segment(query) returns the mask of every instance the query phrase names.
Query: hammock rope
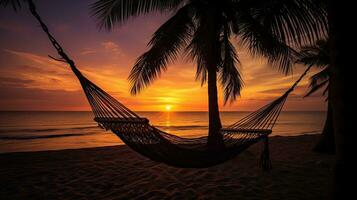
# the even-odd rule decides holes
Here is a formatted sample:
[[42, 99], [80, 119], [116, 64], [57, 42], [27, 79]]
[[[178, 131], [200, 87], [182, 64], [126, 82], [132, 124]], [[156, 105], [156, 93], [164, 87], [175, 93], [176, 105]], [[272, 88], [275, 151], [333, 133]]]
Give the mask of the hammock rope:
[[253, 112], [235, 123], [220, 130], [220, 134], [222, 134], [225, 148], [221, 151], [217, 152], [210, 152], [207, 148], [207, 136], [195, 138], [185, 138], [170, 134], [160, 130], [151, 125], [148, 119], [142, 118], [85, 77], [77, 68], [74, 61], [67, 55], [62, 47], [53, 36], [46, 25], [38, 14], [35, 6], [32, 0], [28, 0], [30, 11], [40, 24], [61, 59], [51, 58], [68, 64], [78, 79], [95, 116], [94, 119], [100, 127], [110, 130], [120, 138], [124, 143], [137, 152], [155, 161], [162, 162], [173, 166], [187, 168], [197, 168], [208, 167], [222, 163], [232, 158], [260, 140], [264, 140], [264, 149], [261, 158], [261, 164], [264, 170], [272, 169], [269, 157], [269, 151], [268, 136], [271, 132], [277, 120], [285, 102], [288, 96], [307, 73], [311, 67], [310, 65], [294, 84], [283, 95], [272, 102]]

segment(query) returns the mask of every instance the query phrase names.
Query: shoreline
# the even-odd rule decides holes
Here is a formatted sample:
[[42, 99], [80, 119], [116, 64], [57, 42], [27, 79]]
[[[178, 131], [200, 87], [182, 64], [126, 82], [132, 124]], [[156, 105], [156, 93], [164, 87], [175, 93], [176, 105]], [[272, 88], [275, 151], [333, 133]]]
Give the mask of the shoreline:
[[[118, 140], [120, 140], [120, 143], [112, 145], [105, 146], [101, 146], [77, 148], [73, 148], [57, 149], [42, 150], [26, 151], [18, 151], [4, 152], [0, 152], [0, 156], [6, 154], [12, 154], [21, 153], [19, 154], [26, 153], [32, 153], [51, 152], [63, 151], [72, 150], [89, 150], [93, 149], [106, 148], [115, 147], [120, 148], [122, 147], [129, 148], [129, 147], [118, 138]], [[305, 133], [301, 135], [287, 135], [289, 136], [277, 135], [269, 136], [269, 139], [272, 139], [282, 137], [293, 137], [306, 136], [315, 135], [313, 136], [319, 135], [319, 134], [312, 132], [310, 133]], [[115, 137], [117, 137], [116, 135]]]
[[[9, 114], [3, 113], [0, 117], [2, 121], [0, 128], [0, 153], [21, 152], [28, 152], [52, 150], [72, 149], [119, 145], [122, 141], [114, 134], [99, 127], [92, 119], [92, 114], [89, 112], [71, 112], [61, 113], [57, 112], [49, 113], [40, 113], [31, 112], [27, 113], [15, 113]], [[146, 113], [144, 116], [149, 119], [151, 124], [163, 131], [171, 134], [183, 137], [194, 137], [207, 136], [208, 126], [207, 116], [203, 113], [181, 113], [174, 112], [170, 113]], [[286, 136], [307, 134], [320, 132], [325, 120], [325, 113], [315, 112], [310, 113], [302, 112], [294, 113], [286, 112], [282, 112], [279, 121], [270, 136], [279, 135]], [[234, 123], [246, 115], [239, 112], [225, 113], [221, 115], [223, 127]]]
[[200, 169], [184, 169], [172, 167], [152, 161], [134, 152], [125, 145], [120, 145], [105, 147], [28, 152], [0, 153], [0, 175], [1, 179], [0, 184], [0, 199], [152, 199], [173, 198], [180, 199], [185, 198], [218, 199], [326, 199], [329, 194], [329, 183], [332, 176], [333, 156], [319, 154], [312, 151], [312, 147], [318, 141], [318, 135], [304, 135], [302, 136], [272, 136], [270, 142], [270, 149], [273, 168], [271, 172], [262, 172], [259, 166], [259, 159], [262, 147], [261, 143], [255, 144], [240, 155], [223, 164], [208, 168]]

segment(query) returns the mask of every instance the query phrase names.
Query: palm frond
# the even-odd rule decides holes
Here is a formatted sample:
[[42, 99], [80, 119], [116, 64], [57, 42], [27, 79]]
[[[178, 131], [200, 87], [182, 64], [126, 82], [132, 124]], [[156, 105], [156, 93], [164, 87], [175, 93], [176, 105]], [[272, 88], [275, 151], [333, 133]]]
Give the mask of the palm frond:
[[197, 63], [196, 64], [196, 80], [201, 80], [201, 86], [206, 82], [207, 78], [208, 66], [213, 63], [217, 64], [221, 63], [221, 59], [219, 42], [219, 38], [212, 36], [217, 34], [218, 29], [212, 28], [215, 25], [210, 21], [212, 16], [206, 16], [207, 12], [204, 14], [200, 14], [198, 19], [196, 20], [195, 29], [192, 39], [189, 44], [186, 48], [186, 57]]
[[309, 45], [303, 46], [298, 54], [296, 59], [296, 63], [313, 66], [318, 67], [323, 69], [318, 72], [310, 77], [309, 91], [308, 92], [304, 97], [310, 96], [312, 94], [325, 87], [323, 94], [324, 96], [327, 91], [328, 91], [329, 77], [329, 62], [330, 64], [329, 54], [328, 41], [326, 40], [317, 40], [314, 45]]
[[195, 76], [196, 81], [200, 79], [201, 85], [202, 86], [207, 80], [207, 60], [204, 58], [208, 56], [203, 55], [207, 52], [203, 49], [207, 49], [207, 45], [208, 45], [204, 40], [202, 36], [203, 36], [205, 31], [201, 28], [203, 27], [198, 27], [193, 36], [193, 38], [188, 46], [187, 45], [186, 52], [186, 57], [190, 58], [192, 61], [196, 62], [196, 78]]
[[248, 47], [250, 53], [254, 56], [260, 55], [265, 57], [269, 60], [267, 61], [273, 65], [271, 66], [278, 66], [279, 70], [287, 74], [292, 71], [292, 65], [295, 60], [297, 52], [282, 41], [251, 16], [251, 15], [247, 13], [242, 15], [241, 15], [239, 19], [241, 23], [240, 25], [239, 38], [244, 46]]
[[326, 40], [319, 40], [313, 45], [309, 45], [302, 47], [299, 53], [298, 52], [296, 63], [298, 63], [306, 65], [315, 65], [315, 66], [324, 68], [325, 67], [330, 63], [329, 52], [327, 42]]
[[233, 45], [230, 41], [230, 29], [228, 25], [226, 24], [222, 40], [221, 42], [223, 47], [221, 48], [223, 57], [222, 61], [222, 65], [219, 72], [220, 78], [219, 76], [224, 92], [224, 103], [225, 105], [228, 101], [231, 103], [235, 101], [237, 96], [239, 96], [241, 90], [243, 86], [243, 81], [240, 73], [237, 68], [237, 65], [240, 63], [237, 56], [236, 51]]
[[135, 17], [144, 14], [155, 11], [161, 11], [159, 12], [168, 11], [174, 9], [176, 9], [186, 1], [184, 0], [99, 0], [91, 5], [91, 12], [93, 16], [97, 17], [99, 26], [101, 28], [103, 27], [107, 29], [111, 29], [115, 23], [120, 25], [122, 24], [131, 17]]
[[256, 19], [260, 21], [264, 26], [285, 43], [295, 46], [300, 46], [308, 44], [313, 44], [316, 40], [328, 37], [327, 36], [328, 24], [326, 8], [326, 4], [324, 1], [310, 0], [243, 0], [239, 2], [239, 6], [249, 6]]
[[165, 23], [154, 33], [153, 37], [149, 43], [151, 47], [148, 51], [138, 58], [135, 64], [132, 69], [128, 78], [131, 83], [131, 93], [136, 94], [149, 85], [161, 74], [162, 70], [166, 70], [167, 64], [172, 61], [176, 59], [179, 52], [183, 45], [187, 43], [191, 36], [192, 28], [192, 10], [189, 4], [178, 10], [178, 12]]
[[[324, 90], [322, 94], [322, 95], [326, 96], [326, 94], [328, 94], [329, 89], [330, 85], [329, 81], [328, 83], [327, 81], [327, 85]], [[328, 101], [328, 97], [324, 100], [327, 101]]]
[[27, 0], [0, 0], [0, 6], [4, 7], [11, 6], [15, 11], [19, 10], [22, 6], [22, 4]]
[[317, 73], [312, 76], [311, 75], [310, 82], [310, 87], [314, 87], [320, 82], [322, 82], [329, 79], [329, 70], [327, 66], [326, 68]]
[[[328, 67], [327, 67], [321, 71], [317, 73], [312, 76], [311, 75], [309, 87], [310, 89], [309, 91], [304, 97], [310, 96], [312, 94], [324, 87], [324, 86], [329, 84], [329, 74]], [[327, 87], [326, 87], [323, 93], [324, 96], [327, 90]]]
[[[315, 85], [314, 84], [314, 88], [313, 86], [312, 88], [310, 84], [310, 89], [306, 95], [303, 97], [307, 97], [319, 90], [325, 86], [328, 85], [328, 80], [326, 80], [322, 82]], [[323, 95], [325, 95], [327, 90], [327, 87], [326, 87], [323, 93]]]

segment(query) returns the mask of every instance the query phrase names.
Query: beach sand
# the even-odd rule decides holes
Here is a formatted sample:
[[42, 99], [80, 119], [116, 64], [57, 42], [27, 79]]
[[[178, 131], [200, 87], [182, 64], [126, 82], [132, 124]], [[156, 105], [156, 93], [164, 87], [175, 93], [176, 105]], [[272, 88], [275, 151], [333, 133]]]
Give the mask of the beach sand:
[[98, 148], [39, 152], [17, 153], [0, 154], [0, 199], [77, 199], [175, 199], [302, 199], [326, 199], [329, 194], [330, 180], [332, 176], [333, 156], [323, 155], [310, 151], [319, 137], [315, 135], [306, 135], [290, 137], [271, 137], [270, 144], [273, 171], [263, 173], [258, 164], [262, 145], [261, 143], [256, 144], [234, 159], [220, 165], [204, 169], [180, 169], [157, 163], [137, 154], [125, 146], [102, 147]]

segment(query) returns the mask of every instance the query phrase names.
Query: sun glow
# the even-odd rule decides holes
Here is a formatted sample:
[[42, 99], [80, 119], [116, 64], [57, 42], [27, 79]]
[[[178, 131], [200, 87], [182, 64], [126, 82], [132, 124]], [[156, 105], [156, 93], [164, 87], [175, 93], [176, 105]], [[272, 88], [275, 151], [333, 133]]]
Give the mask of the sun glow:
[[171, 111], [172, 107], [171, 105], [167, 105], [166, 104], [165, 109], [167, 112]]

